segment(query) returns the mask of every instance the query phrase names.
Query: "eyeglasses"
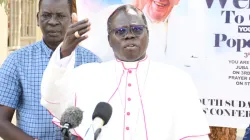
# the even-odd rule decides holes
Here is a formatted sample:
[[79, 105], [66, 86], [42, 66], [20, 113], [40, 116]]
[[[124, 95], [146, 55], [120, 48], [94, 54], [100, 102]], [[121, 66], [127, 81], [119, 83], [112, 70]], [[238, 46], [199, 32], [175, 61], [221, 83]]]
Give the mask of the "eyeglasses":
[[123, 27], [117, 28], [110, 30], [109, 34], [112, 32], [114, 32], [115, 35], [120, 38], [124, 38], [128, 33], [130, 31], [133, 35], [138, 36], [142, 35], [145, 30], [146, 28], [147, 30], [147, 26], [143, 25], [131, 25], [128, 27]]

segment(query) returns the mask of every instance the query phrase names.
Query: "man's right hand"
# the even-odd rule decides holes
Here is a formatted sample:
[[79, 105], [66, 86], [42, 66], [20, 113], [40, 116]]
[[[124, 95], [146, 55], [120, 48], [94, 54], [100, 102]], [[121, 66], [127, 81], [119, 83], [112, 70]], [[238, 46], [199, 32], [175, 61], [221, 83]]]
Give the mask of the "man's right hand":
[[[78, 19], [76, 13], [73, 13], [72, 16], [72, 22], [73, 24], [69, 26], [69, 27], [65, 35], [63, 43], [61, 47], [61, 58], [63, 58], [69, 56], [74, 50], [80, 42], [86, 39], [89, 36], [85, 35], [90, 29], [90, 24], [87, 18], [83, 20], [78, 22]], [[78, 31], [78, 35], [77, 33]]]

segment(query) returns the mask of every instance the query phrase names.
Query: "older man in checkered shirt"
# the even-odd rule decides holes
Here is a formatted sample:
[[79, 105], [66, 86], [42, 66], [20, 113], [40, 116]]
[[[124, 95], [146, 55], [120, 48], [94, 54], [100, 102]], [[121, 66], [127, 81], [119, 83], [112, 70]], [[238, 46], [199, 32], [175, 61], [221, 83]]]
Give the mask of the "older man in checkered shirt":
[[[62, 41], [66, 32], [72, 21], [71, 19], [72, 1], [70, 0], [40, 0], [39, 5], [39, 11], [37, 15], [38, 21], [38, 26], [40, 26], [43, 33], [43, 40], [25, 47], [10, 54], [0, 69], [0, 137], [10, 140], [30, 140], [34, 139], [45, 140], [57, 140], [62, 139], [61, 134], [59, 129], [51, 123], [52, 117], [47, 110], [40, 105], [41, 94], [40, 93], [40, 86], [43, 73], [48, 63], [53, 52]], [[75, 61], [75, 66], [78, 66], [84, 63], [96, 62], [100, 61], [98, 57], [88, 50], [82, 47], [77, 47]], [[17, 127], [10, 123], [11, 122], [15, 109], [17, 114]], [[73, 33], [71, 37], [75, 37]]]

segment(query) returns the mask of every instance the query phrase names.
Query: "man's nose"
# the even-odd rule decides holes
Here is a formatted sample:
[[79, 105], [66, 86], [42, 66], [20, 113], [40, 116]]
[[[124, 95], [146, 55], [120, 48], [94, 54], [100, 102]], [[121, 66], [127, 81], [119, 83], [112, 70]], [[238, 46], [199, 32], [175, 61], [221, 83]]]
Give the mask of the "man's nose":
[[130, 31], [128, 31], [127, 36], [126, 34], [125, 39], [130, 39], [135, 38], [135, 35]]
[[58, 25], [59, 23], [59, 21], [58, 21], [56, 16], [52, 16], [48, 22], [48, 24], [53, 25]]

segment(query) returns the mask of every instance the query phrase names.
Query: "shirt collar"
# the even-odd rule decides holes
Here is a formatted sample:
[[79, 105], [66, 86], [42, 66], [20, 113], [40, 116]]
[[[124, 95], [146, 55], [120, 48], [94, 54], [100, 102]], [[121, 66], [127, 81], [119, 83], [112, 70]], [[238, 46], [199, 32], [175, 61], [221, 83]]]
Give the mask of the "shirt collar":
[[131, 62], [126, 62], [116, 59], [117, 64], [116, 67], [121, 70], [137, 69], [140, 67], [140, 68], [144, 66], [145, 64], [148, 65], [149, 61], [148, 56], [145, 57], [145, 58], [139, 61]]
[[48, 47], [45, 43], [43, 39], [42, 42], [42, 47], [46, 54], [49, 59], [52, 55], [53, 53], [53, 50]]

